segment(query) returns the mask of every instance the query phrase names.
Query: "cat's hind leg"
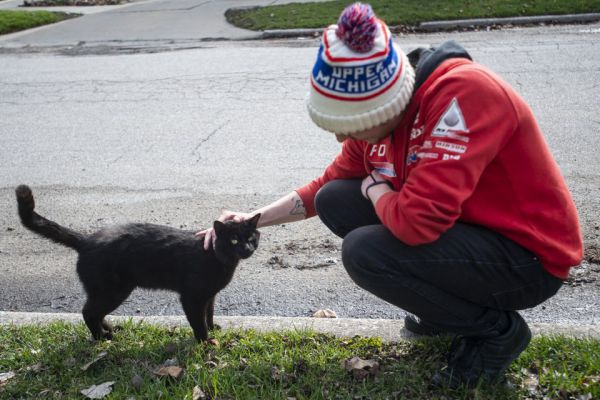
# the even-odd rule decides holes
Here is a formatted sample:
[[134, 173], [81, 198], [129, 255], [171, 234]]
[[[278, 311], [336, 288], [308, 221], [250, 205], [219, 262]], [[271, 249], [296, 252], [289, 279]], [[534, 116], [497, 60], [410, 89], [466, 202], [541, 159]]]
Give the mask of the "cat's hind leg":
[[92, 294], [88, 293], [88, 298], [82, 311], [83, 317], [85, 322], [92, 334], [95, 340], [107, 339], [111, 340], [113, 336], [113, 328], [109, 322], [105, 320], [105, 316], [116, 309], [129, 295], [133, 289], [124, 289], [110, 293]]
[[208, 341], [208, 328], [206, 314], [207, 306], [210, 300], [210, 299], [205, 296], [201, 296], [188, 294], [181, 294], [181, 300], [182, 306], [188, 320], [194, 332], [197, 342]]
[[89, 297], [83, 308], [82, 312], [83, 318], [94, 339], [97, 340], [108, 339], [112, 339], [112, 331], [105, 328], [103, 321], [104, 316], [101, 311], [97, 301], [90, 298]]

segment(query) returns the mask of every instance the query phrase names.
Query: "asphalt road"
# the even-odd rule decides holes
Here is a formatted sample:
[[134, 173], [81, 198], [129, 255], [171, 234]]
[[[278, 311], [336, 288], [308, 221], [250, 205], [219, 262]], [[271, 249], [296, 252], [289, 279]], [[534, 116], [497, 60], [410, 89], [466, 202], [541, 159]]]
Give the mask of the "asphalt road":
[[[157, 52], [139, 49], [124, 55], [120, 49], [107, 47], [88, 55], [55, 48], [34, 53], [20, 51], [0, 53], [0, 266], [0, 310], [78, 312], [85, 300], [74, 270], [75, 253], [34, 236], [21, 227], [15, 214], [14, 187], [23, 182], [33, 187], [39, 213], [68, 226], [87, 231], [109, 224], [130, 221], [146, 221], [193, 229], [209, 226], [223, 208], [251, 210], [275, 199], [320, 174], [340, 148], [333, 137], [312, 125], [304, 107], [309, 72], [315, 57], [317, 42], [312, 39], [262, 42], [207, 42], [192, 50]], [[600, 230], [597, 212], [600, 207], [600, 158], [598, 154], [600, 79], [599, 24], [479, 32], [401, 36], [398, 41], [406, 51], [420, 45], [437, 44], [451, 37], [463, 44], [477, 60], [491, 67], [519, 90], [532, 106], [579, 207], [588, 257], [597, 260]], [[404, 313], [356, 287], [347, 276], [339, 259], [340, 242], [315, 219], [301, 223], [264, 229], [258, 252], [239, 267], [234, 280], [217, 299], [216, 314], [306, 316], [321, 308], [331, 308], [343, 317], [401, 318]], [[600, 266], [585, 262], [569, 284], [545, 305], [523, 312], [529, 322], [600, 324]], [[164, 315], [183, 313], [173, 294], [138, 290], [115, 314]]]

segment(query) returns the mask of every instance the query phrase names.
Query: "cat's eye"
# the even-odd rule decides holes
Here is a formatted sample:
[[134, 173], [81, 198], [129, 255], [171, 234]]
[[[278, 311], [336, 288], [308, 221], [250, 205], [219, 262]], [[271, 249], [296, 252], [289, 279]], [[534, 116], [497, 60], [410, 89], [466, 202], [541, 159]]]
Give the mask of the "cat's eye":
[[235, 245], [239, 242], [238, 241], [237, 239], [231, 239], [231, 244]]

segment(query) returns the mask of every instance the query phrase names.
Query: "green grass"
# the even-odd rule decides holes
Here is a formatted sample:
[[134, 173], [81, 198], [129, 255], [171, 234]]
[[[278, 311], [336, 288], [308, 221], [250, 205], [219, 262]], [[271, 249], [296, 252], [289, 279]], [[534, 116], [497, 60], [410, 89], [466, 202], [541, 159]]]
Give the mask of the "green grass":
[[[600, 0], [431, 0], [427, 1], [411, 0], [373, 0], [365, 2], [371, 4], [376, 14], [389, 25], [403, 25], [414, 26], [421, 22], [430, 21], [474, 18], [503, 17], [560, 14], [600, 12]], [[237, 11], [231, 11], [226, 14], [228, 21], [238, 27], [255, 30], [303, 28], [322, 28], [336, 22], [341, 11], [354, 1], [342, 0], [337, 0], [321, 3], [299, 3], [266, 7], [249, 10]]]
[[0, 10], [0, 35], [15, 32], [61, 21], [65, 19], [73, 17], [73, 15], [59, 12], [39, 11]]
[[[377, 338], [361, 338], [341, 339], [309, 331], [260, 334], [253, 331], [215, 331], [220, 346], [198, 345], [190, 341], [191, 330], [187, 328], [164, 328], [128, 321], [111, 342], [90, 342], [88, 332], [83, 324], [54, 323], [48, 326], [0, 326], [0, 374], [12, 371], [17, 375], [0, 385], [0, 399], [35, 399], [42, 398], [81, 399], [80, 390], [109, 381], [114, 381], [113, 391], [106, 399], [191, 399], [196, 385], [211, 399], [476, 399], [559, 399], [600, 398], [600, 341], [591, 339], [579, 340], [560, 337], [535, 338], [531, 345], [511, 367], [508, 374], [511, 384], [502, 386], [481, 385], [474, 389], [463, 389], [449, 392], [430, 388], [428, 382], [432, 374], [444, 364], [444, 355], [449, 343], [449, 338], [424, 339], [394, 343], [383, 343]], [[378, 375], [362, 381], [354, 379], [340, 364], [352, 356], [376, 360], [381, 365]], [[185, 369], [181, 379], [158, 377], [153, 373], [168, 360]], [[102, 353], [107, 354], [85, 371], [80, 368]], [[137, 389], [131, 379], [137, 375], [142, 382]]]

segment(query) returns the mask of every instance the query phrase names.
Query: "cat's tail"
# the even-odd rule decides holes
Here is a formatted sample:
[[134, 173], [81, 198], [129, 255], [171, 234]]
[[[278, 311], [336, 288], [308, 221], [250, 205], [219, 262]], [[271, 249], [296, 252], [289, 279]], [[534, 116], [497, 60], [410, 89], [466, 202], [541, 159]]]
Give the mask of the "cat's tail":
[[38, 234], [54, 241], [58, 243], [69, 247], [78, 250], [82, 247], [85, 239], [83, 235], [60, 225], [41, 216], [34, 211], [35, 203], [31, 189], [25, 185], [20, 185], [15, 189], [18, 206], [18, 212], [22, 223], [25, 227]]

